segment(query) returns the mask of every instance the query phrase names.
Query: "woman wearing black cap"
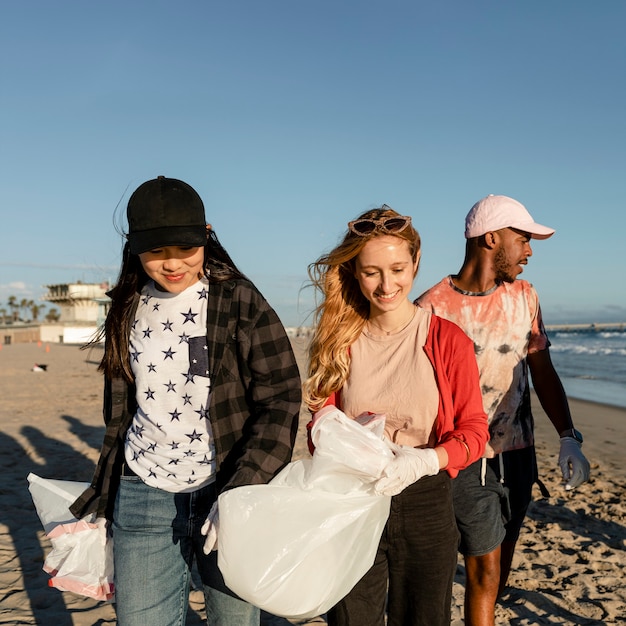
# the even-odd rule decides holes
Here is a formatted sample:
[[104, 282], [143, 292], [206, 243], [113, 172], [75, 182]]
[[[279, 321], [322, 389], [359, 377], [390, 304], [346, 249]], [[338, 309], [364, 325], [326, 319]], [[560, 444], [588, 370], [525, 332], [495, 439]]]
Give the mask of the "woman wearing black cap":
[[236, 597], [225, 585], [217, 566], [218, 496], [221, 491], [242, 485], [267, 482], [291, 460], [301, 399], [300, 379], [291, 346], [278, 317], [252, 283], [241, 274], [206, 222], [202, 200], [190, 186], [179, 180], [161, 177], [143, 183], [131, 196], [127, 209], [129, 231], [118, 282], [110, 293], [111, 306], [101, 333], [105, 340], [105, 351], [100, 366], [105, 378], [104, 417], [107, 426], [100, 457], [91, 485], [70, 508], [78, 518], [92, 512], [111, 521], [114, 541], [117, 618], [120, 626], [184, 624], [187, 608], [191, 566], [195, 557], [204, 587], [208, 621], [212, 624], [259, 624], [259, 610]]

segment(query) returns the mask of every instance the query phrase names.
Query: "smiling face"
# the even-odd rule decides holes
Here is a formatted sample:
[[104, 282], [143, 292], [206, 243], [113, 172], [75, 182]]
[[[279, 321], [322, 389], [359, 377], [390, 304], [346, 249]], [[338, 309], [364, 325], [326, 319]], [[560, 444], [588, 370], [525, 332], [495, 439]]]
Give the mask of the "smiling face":
[[198, 281], [203, 274], [204, 256], [204, 247], [196, 247], [164, 246], [138, 255], [145, 272], [156, 284], [158, 288], [171, 293], [180, 293]]
[[355, 275], [362, 293], [370, 304], [370, 316], [385, 314], [390, 315], [406, 306], [416, 273], [419, 260], [419, 252], [414, 262], [411, 256], [408, 242], [404, 239], [389, 235], [384, 235], [373, 238], [365, 244], [356, 259]]
[[509, 228], [505, 228], [497, 232], [499, 240], [498, 244], [494, 251], [494, 257], [493, 261], [496, 280], [507, 282], [513, 282], [519, 274], [523, 273], [523, 266], [527, 264], [528, 257], [532, 256], [532, 250], [530, 244], [530, 234], [525, 232]]

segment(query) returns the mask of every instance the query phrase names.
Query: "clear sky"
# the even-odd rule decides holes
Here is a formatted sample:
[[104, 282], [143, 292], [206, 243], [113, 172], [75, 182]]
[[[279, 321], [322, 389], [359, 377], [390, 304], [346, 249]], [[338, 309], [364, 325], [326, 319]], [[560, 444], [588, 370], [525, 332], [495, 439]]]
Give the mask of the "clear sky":
[[474, 202], [489, 193], [510, 195], [524, 203], [537, 221], [557, 229], [553, 238], [534, 244], [534, 255], [522, 276], [538, 287], [546, 323], [626, 321], [626, 2], [619, 0], [526, 0], [522, 2], [473, 0], [241, 0], [108, 0], [104, 2], [29, 0], [3, 0], [0, 22], [0, 307], [11, 296], [38, 300], [49, 283], [115, 281], [119, 266], [126, 203], [131, 192], [145, 180], [161, 175], [184, 179], [204, 197], [208, 220], [241, 269], [252, 278], [288, 326], [311, 323], [312, 291], [304, 289], [307, 265], [338, 242], [348, 222], [366, 209], [386, 203], [412, 218], [423, 239], [423, 255], [414, 296], [460, 266], [464, 253], [463, 218]]

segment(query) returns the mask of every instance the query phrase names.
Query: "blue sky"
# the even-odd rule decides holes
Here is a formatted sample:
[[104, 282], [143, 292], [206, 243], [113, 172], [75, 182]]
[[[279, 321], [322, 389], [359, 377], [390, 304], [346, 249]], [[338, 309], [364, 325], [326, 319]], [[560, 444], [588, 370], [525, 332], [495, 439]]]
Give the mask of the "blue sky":
[[336, 244], [349, 221], [364, 210], [385, 203], [412, 217], [424, 243], [415, 296], [461, 265], [464, 249], [463, 220], [473, 203], [489, 193], [510, 195], [524, 203], [537, 221], [557, 229], [554, 238], [534, 244], [534, 256], [522, 275], [538, 288], [546, 323], [626, 321], [626, 203], [626, 3], [620, 0], [430, 1], [253, 0], [224, 2], [143, 0], [96, 2], [4, 0], [0, 25], [0, 188], [1, 192], [0, 307], [10, 295], [37, 300], [48, 283], [114, 281], [119, 267], [125, 206], [130, 193], [142, 182], [161, 174], [186, 180], [204, 197], [208, 220], [241, 269], [252, 278], [288, 326], [311, 322], [312, 293], [305, 289], [307, 265]]

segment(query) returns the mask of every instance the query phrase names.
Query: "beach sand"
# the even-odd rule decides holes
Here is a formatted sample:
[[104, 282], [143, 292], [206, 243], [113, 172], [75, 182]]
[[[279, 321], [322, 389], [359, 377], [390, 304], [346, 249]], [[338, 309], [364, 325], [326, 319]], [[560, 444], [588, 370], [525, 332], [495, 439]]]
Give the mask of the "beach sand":
[[[13, 344], [0, 347], [0, 624], [33, 624], [57, 626], [102, 626], [115, 624], [114, 606], [50, 588], [41, 566], [50, 546], [33, 506], [26, 479], [30, 471], [44, 478], [89, 481], [95, 464], [104, 429], [101, 418], [101, 375], [95, 370], [102, 350], [81, 351], [75, 346], [52, 344]], [[626, 410], [574, 400], [570, 402], [577, 428], [585, 434], [584, 450], [592, 466], [592, 480], [571, 493], [563, 490], [557, 465], [558, 439], [541, 408], [535, 407], [537, 445], [540, 476], [552, 495], [545, 500], [537, 490], [520, 538], [510, 579], [510, 591], [496, 609], [497, 624], [533, 625], [626, 623], [625, 549], [626, 545], [626, 466], [623, 459], [626, 446]], [[463, 564], [460, 558], [454, 590], [452, 625], [462, 625]], [[202, 625], [202, 597], [200, 591], [192, 591], [187, 625]], [[303, 429], [309, 416], [303, 410], [295, 458], [307, 454]], [[304, 365], [304, 341], [293, 340], [300, 364]], [[32, 372], [35, 363], [47, 365], [47, 371]]]

